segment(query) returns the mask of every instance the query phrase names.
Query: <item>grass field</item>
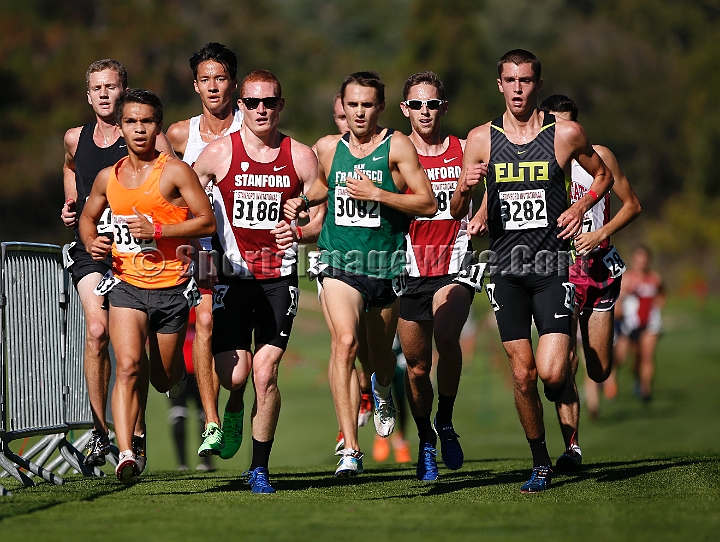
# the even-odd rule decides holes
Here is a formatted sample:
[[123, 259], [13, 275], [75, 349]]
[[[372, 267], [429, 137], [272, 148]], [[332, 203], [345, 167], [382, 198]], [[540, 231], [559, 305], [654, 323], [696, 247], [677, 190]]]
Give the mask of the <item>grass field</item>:
[[[1, 481], [15, 495], [0, 498], [0, 538], [3, 542], [78, 538], [102, 540], [187, 540], [225, 538], [279, 540], [558, 540], [718, 540], [720, 528], [720, 392], [720, 301], [713, 300], [700, 309], [694, 300], [672, 299], [665, 314], [666, 332], [660, 342], [655, 397], [649, 406], [642, 405], [631, 393], [632, 377], [627, 366], [620, 373], [620, 393], [615, 401], [603, 403], [600, 420], [592, 422], [582, 415], [580, 440], [587, 466], [578, 474], [556, 477], [556, 487], [542, 495], [522, 496], [517, 489], [529, 474], [529, 451], [515, 413], [508, 372], [496, 331], [488, 324], [485, 297], [477, 297], [478, 325], [474, 355], [466, 361], [454, 422], [465, 451], [466, 465], [455, 473], [441, 467], [441, 480], [431, 485], [414, 480], [414, 464], [376, 463], [371, 459], [373, 428], [360, 429], [366, 473], [350, 481], [335, 481], [332, 450], [337, 429], [326, 377], [328, 339], [321, 313], [313, 309], [308, 290], [280, 373], [283, 409], [271, 460], [272, 479], [278, 493], [268, 496], [253, 496], [238, 478], [249, 463], [250, 448], [245, 442], [235, 459], [217, 464], [215, 473], [177, 472], [166, 416], [167, 399], [153, 391], [149, 405], [149, 472], [136, 487], [124, 488], [113, 479], [86, 479], [70, 475], [62, 488], [43, 483], [27, 490], [8, 478]], [[545, 402], [548, 446], [553, 457], [564, 448], [553, 410]], [[414, 455], [418, 441], [410, 435]]]

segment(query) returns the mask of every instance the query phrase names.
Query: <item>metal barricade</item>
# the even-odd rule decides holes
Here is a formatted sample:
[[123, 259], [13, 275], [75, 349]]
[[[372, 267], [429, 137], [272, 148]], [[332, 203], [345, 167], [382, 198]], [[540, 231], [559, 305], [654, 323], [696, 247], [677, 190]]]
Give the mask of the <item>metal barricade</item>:
[[[0, 261], [2, 276], [0, 283], [0, 303], [2, 310], [2, 332], [0, 336], [0, 374], [3, 386], [0, 402], [4, 407], [0, 421], [0, 467], [28, 487], [34, 483], [18, 466], [55, 484], [63, 484], [63, 479], [41, 465], [57, 450], [77, 470], [87, 475], [93, 473], [81, 465], [82, 455], [64, 438], [69, 429], [66, 419], [65, 395], [69, 392], [64, 371], [64, 331], [67, 299], [59, 246], [31, 243], [2, 243]], [[35, 435], [47, 435], [22, 457], [12, 452], [9, 445], [14, 439]], [[35, 462], [31, 461], [37, 454], [40, 458]]]

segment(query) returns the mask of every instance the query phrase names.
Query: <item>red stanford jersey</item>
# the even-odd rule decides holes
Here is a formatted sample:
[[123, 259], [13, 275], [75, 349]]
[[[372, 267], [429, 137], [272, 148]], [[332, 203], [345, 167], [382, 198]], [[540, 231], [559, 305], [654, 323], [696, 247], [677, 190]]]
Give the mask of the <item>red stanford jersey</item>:
[[416, 217], [412, 221], [407, 235], [408, 245], [412, 247], [408, 252], [408, 262], [407, 269], [411, 277], [431, 277], [459, 273], [466, 253], [470, 247], [467, 225], [472, 211], [460, 220], [453, 219], [450, 213], [450, 201], [456, 188], [462, 167], [463, 154], [460, 140], [454, 136], [449, 136], [449, 144], [447, 150], [439, 156], [429, 156], [419, 155], [420, 163], [428, 175], [437, 201], [438, 210], [434, 216], [429, 218]]
[[278, 156], [272, 163], [258, 163], [248, 156], [239, 131], [230, 135], [232, 146], [232, 158], [228, 174], [213, 187], [214, 208], [217, 224], [217, 234], [214, 245], [219, 241], [226, 260], [231, 263], [233, 272], [237, 275], [246, 277], [250, 274], [258, 280], [276, 278], [293, 274], [297, 258], [297, 248], [296, 244], [285, 250], [279, 250], [274, 234], [269, 233], [283, 217], [283, 206], [287, 200], [298, 196], [301, 191], [301, 185], [292, 161], [291, 138], [283, 135]]

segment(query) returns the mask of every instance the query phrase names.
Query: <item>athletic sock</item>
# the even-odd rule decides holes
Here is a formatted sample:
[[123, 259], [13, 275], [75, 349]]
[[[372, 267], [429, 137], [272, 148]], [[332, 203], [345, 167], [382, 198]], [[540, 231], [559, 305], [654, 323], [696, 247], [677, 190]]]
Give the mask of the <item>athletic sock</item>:
[[419, 417], [413, 416], [418, 430], [418, 435], [420, 442], [429, 443], [436, 447], [437, 441], [437, 436], [432, 426], [431, 419], [431, 413]]
[[438, 395], [438, 408], [436, 418], [437, 427], [439, 428], [452, 423], [452, 419], [454, 404], [456, 396], [447, 396], [440, 393]]
[[552, 464], [546, 445], [545, 438], [545, 434], [543, 433], [540, 438], [535, 439], [527, 438], [527, 440], [530, 446], [533, 459], [533, 467], [544, 466], [548, 466]]
[[391, 385], [386, 386], [382, 386], [375, 380], [373, 387], [374, 392], [378, 397], [382, 399], [386, 399], [390, 395]]
[[268, 468], [269, 458], [274, 440], [275, 439], [265, 442], [261, 442], [252, 437], [252, 460], [250, 468], [251, 471], [259, 467], [263, 467]]

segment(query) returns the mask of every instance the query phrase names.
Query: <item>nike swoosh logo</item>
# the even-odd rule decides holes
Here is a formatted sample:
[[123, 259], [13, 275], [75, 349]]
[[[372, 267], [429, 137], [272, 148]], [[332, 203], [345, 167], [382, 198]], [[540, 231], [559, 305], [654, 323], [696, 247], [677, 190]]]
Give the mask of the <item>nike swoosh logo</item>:
[[522, 151], [516, 151], [518, 152], [518, 156], [519, 155], [523, 154], [528, 151], [526, 150]]
[[288, 337], [288, 334], [285, 333], [281, 331], [280, 334], [280, 336], [284, 337]]
[[145, 195], [147, 195], [151, 193], [151, 191], [147, 191], [143, 193], [145, 193]]
[[373, 157], [373, 161], [377, 161], [382, 159], [386, 157], [382, 156], [379, 156], [381, 157]]
[[119, 148], [124, 148], [128, 145], [119, 145], [118, 149]]
[[259, 224], [259, 222], [255, 222], [257, 223], [250, 223], [249, 226], [252, 227]]
[[446, 164], [458, 158], [456, 157], [455, 157], [448, 159], [444, 159], [444, 163]]
[[273, 167], [273, 171], [277, 172], [288, 166], [284, 165], [279, 167], [275, 166]]
[[570, 314], [566, 314], [558, 315], [556, 312], [554, 315], [554, 318], [558, 319], [564, 317], [568, 317], [569, 315]]

